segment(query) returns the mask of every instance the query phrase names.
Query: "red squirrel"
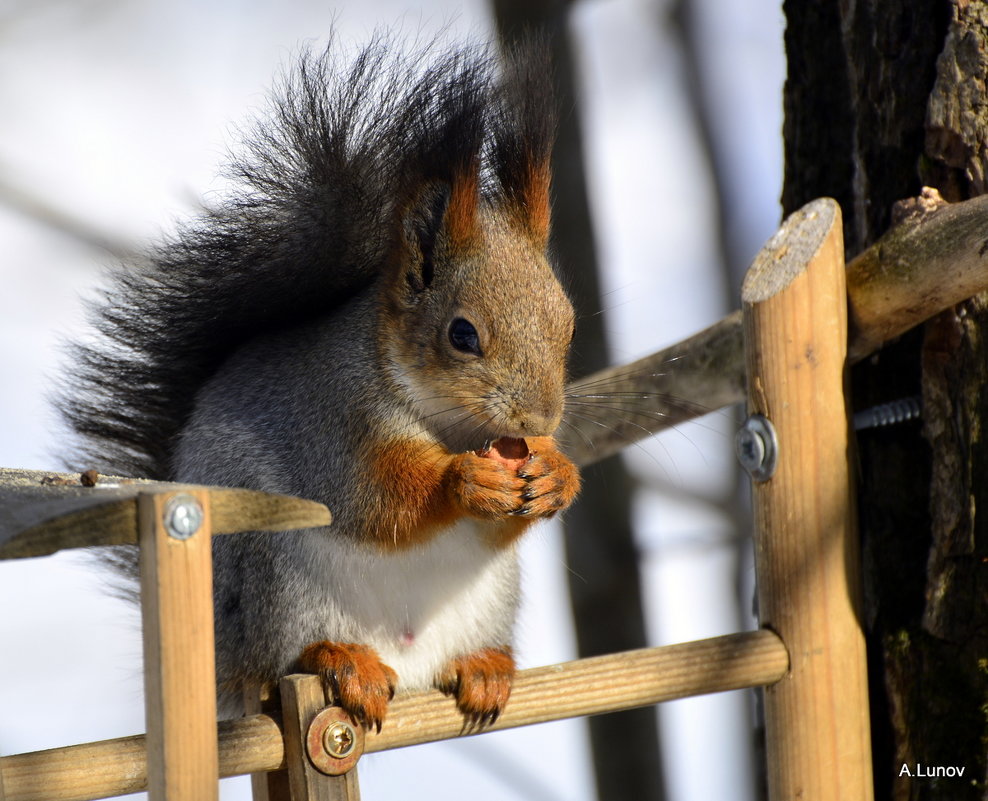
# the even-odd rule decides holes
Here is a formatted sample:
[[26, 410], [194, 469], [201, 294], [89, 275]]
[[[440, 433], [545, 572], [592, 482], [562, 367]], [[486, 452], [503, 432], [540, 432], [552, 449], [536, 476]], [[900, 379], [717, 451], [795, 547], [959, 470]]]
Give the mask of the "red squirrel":
[[[319, 674], [336, 701], [364, 725], [380, 728], [395, 690], [435, 687], [450, 695], [471, 724], [491, 724], [505, 708], [515, 670], [511, 647], [518, 597], [517, 542], [531, 524], [569, 507], [579, 489], [578, 471], [553, 440], [563, 415], [566, 360], [575, 314], [548, 258], [553, 115], [545, 48], [531, 41], [495, 59], [483, 46], [399, 54], [393, 40], [379, 36], [345, 65], [331, 54], [304, 56], [277, 88], [270, 113], [257, 124], [230, 170], [238, 185], [223, 201], [155, 250], [140, 269], [120, 270], [94, 314], [103, 342], [78, 346], [78, 373], [61, 409], [84, 441], [79, 459], [103, 472], [293, 494], [326, 503], [335, 518], [332, 526], [297, 533], [241, 535], [214, 539], [217, 674], [221, 701], [232, 711], [245, 687], [298, 670]], [[121, 550], [112, 559], [132, 574], [133, 554]]]

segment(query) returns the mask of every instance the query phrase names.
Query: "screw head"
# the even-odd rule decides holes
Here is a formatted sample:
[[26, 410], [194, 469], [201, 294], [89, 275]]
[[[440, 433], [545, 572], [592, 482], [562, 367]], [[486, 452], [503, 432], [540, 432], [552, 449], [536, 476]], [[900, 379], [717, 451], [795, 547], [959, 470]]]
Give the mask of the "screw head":
[[204, 510], [196, 498], [188, 494], [183, 493], [174, 496], [166, 503], [164, 511], [164, 525], [169, 535], [174, 538], [184, 540], [191, 538], [200, 528], [204, 519]]
[[305, 737], [306, 752], [312, 765], [324, 775], [342, 775], [354, 767], [362, 754], [364, 747], [364, 734], [362, 729], [342, 708], [331, 706], [323, 709], [314, 717], [307, 730]]
[[326, 750], [333, 757], [339, 759], [346, 757], [352, 752], [356, 742], [356, 734], [350, 725], [342, 721], [337, 721], [326, 728], [323, 737], [323, 743]]
[[737, 432], [735, 440], [736, 453], [740, 463], [755, 481], [762, 482], [771, 478], [775, 471], [778, 451], [775, 431], [770, 420], [762, 415], [756, 414], [748, 417]]

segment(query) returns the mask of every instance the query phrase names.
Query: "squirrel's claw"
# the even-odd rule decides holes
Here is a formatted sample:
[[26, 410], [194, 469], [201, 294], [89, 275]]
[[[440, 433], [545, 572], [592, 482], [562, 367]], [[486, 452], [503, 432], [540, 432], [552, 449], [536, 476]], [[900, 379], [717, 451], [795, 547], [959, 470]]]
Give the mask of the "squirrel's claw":
[[492, 725], [498, 720], [508, 700], [515, 671], [515, 663], [509, 647], [499, 648], [485, 648], [450, 660], [435, 681], [435, 686], [441, 691], [455, 699], [457, 707], [464, 716], [464, 733], [479, 730]]
[[553, 442], [548, 439], [548, 444], [542, 443], [532, 449], [531, 457], [517, 474], [527, 482], [521, 496], [525, 503], [523, 507], [525, 514], [535, 517], [551, 517], [571, 504], [579, 492], [580, 482], [578, 470], [572, 462], [556, 448]]
[[394, 670], [382, 662], [374, 649], [364, 645], [323, 641], [312, 643], [304, 649], [299, 659], [300, 670], [319, 675], [328, 696], [362, 725], [380, 732], [387, 710], [388, 702], [393, 698], [397, 681], [397, 675]]

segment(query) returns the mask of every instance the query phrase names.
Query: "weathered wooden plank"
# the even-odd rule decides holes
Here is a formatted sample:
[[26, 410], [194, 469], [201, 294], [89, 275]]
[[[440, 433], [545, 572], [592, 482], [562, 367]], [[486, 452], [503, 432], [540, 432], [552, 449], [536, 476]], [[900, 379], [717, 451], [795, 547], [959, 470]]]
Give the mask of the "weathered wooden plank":
[[332, 519], [325, 506], [308, 500], [241, 489], [205, 487], [113, 477], [99, 477], [94, 487], [83, 486], [78, 475], [0, 468], [0, 560], [47, 555], [63, 549], [100, 545], [137, 544], [137, 497], [139, 493], [205, 489], [209, 491], [213, 509], [214, 535], [241, 531], [280, 531], [328, 525]]
[[565, 452], [579, 465], [591, 464], [618, 452], [628, 445], [659, 431], [743, 400], [745, 395], [743, 344], [740, 312], [735, 312], [712, 326], [682, 342], [626, 365], [607, 368], [570, 383], [566, 391], [566, 418], [559, 432]]
[[988, 242], [988, 194], [957, 203], [946, 203], [934, 189], [924, 188], [922, 196], [897, 203], [895, 213], [897, 220], [878, 242], [855, 258], [847, 268], [847, 285], [849, 308], [849, 357], [852, 362], [860, 361], [894, 338], [945, 309], [988, 289], [988, 259], [985, 255]]

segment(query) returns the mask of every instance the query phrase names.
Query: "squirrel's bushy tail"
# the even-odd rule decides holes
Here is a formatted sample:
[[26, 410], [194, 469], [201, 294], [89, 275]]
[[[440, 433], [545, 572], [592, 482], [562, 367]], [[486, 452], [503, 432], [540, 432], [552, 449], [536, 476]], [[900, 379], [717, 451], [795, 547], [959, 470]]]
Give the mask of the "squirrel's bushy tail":
[[92, 315], [103, 342], [73, 347], [73, 374], [57, 405], [82, 442], [69, 467], [168, 480], [173, 443], [191, 412], [197, 391], [236, 347], [260, 333], [320, 316], [371, 284], [394, 249], [402, 213], [431, 183], [447, 183], [469, 171], [477, 177], [481, 199], [518, 209], [519, 216], [535, 227], [548, 227], [548, 161], [553, 120], [545, 47], [531, 41], [513, 50], [501, 64], [483, 45], [446, 49], [439, 41], [402, 56], [394, 39], [381, 34], [346, 62], [330, 47], [321, 56], [306, 52], [275, 88], [267, 115], [249, 130], [242, 153], [228, 168], [235, 185], [218, 206], [184, 226], [177, 236], [150, 254], [147, 265], [118, 270]]

